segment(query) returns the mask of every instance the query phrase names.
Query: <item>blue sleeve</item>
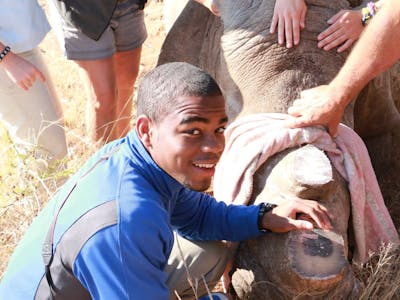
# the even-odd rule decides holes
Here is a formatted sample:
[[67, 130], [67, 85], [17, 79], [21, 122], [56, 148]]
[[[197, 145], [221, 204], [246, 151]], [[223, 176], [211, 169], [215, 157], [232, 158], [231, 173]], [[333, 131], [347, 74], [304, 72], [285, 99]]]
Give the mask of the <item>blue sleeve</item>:
[[146, 205], [140, 205], [134, 212], [129, 222], [122, 221], [119, 225], [112, 226], [96, 233], [83, 247], [74, 264], [74, 274], [89, 291], [93, 299], [102, 299], [106, 300], [113, 299], [164, 299], [169, 299], [169, 291], [166, 285], [166, 277], [164, 270], [173, 242], [173, 238], [170, 226], [166, 223], [168, 219], [165, 212], [154, 203], [148, 201]]
[[260, 206], [227, 205], [223, 202], [218, 202], [212, 197], [206, 194], [192, 191], [185, 189], [181, 193], [174, 210], [171, 221], [172, 224], [179, 232], [183, 236], [197, 240], [217, 240], [240, 241], [255, 237], [261, 234], [257, 225], [257, 217]]

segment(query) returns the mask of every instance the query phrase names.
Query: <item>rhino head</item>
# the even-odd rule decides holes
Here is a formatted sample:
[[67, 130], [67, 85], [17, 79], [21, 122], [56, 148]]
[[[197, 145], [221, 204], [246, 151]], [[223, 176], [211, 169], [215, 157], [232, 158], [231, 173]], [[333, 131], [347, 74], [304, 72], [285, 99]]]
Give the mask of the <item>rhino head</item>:
[[359, 291], [359, 284], [352, 272], [349, 260], [351, 256], [348, 245], [348, 225], [350, 214], [350, 197], [346, 182], [331, 164], [327, 156], [319, 149], [311, 145], [298, 148], [292, 148], [274, 155], [261, 166], [255, 174], [253, 183], [254, 187], [250, 202], [256, 203], [272, 199], [277, 204], [286, 200], [284, 195], [293, 195], [307, 199], [315, 199], [324, 204], [335, 217], [332, 221], [334, 229], [330, 231], [316, 229], [309, 231], [292, 231], [286, 234], [268, 233], [259, 238], [243, 242], [239, 246], [235, 257], [234, 268], [232, 272], [232, 285], [236, 294], [242, 299], [331, 299], [356, 297]]

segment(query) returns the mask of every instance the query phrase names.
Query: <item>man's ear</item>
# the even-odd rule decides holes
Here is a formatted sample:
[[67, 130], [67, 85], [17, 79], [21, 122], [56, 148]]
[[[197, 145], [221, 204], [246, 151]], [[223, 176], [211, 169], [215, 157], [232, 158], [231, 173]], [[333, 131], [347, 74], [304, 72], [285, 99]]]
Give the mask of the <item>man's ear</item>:
[[147, 149], [151, 148], [152, 145], [151, 140], [151, 132], [152, 122], [150, 118], [148, 116], [144, 115], [140, 115], [137, 119], [136, 121], [136, 125], [135, 125], [138, 136], [142, 143], [145, 147]]

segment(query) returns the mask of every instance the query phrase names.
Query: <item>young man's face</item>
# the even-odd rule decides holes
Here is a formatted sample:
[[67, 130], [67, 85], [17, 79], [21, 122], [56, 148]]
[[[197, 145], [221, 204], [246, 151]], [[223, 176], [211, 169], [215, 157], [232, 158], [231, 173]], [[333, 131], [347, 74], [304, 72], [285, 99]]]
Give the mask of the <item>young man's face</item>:
[[180, 96], [177, 101], [178, 105], [172, 110], [172, 112], [161, 118], [158, 124], [150, 121], [149, 130], [149, 145], [146, 147], [157, 164], [176, 180], [188, 187], [194, 190], [202, 191], [207, 189], [210, 185], [215, 171], [215, 167], [220, 157], [225, 145], [224, 132], [228, 120], [225, 109], [225, 99], [221, 96], [202, 97], [186, 96]]

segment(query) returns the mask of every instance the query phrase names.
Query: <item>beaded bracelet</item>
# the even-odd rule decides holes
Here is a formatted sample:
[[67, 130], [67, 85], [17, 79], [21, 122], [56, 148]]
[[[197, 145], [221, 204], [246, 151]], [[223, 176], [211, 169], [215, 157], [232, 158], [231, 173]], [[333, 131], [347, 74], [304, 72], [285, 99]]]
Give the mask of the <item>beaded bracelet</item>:
[[376, 6], [374, 2], [368, 2], [367, 7], [371, 15], [371, 16], [375, 16], [377, 10]]
[[362, 11], [362, 16], [361, 21], [363, 26], [365, 26], [366, 25], [368, 20], [370, 20], [374, 15], [375, 17], [376, 11], [377, 11], [376, 6], [374, 2], [368, 2], [367, 6], [363, 8], [362, 7], [361, 13]]
[[5, 47], [1, 53], [0, 54], [0, 63], [4, 58], [9, 52], [11, 50], [9, 46], [5, 46]]

